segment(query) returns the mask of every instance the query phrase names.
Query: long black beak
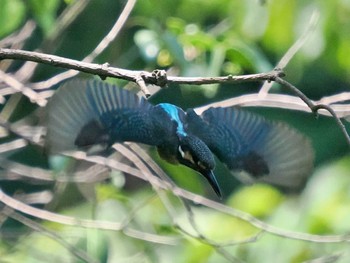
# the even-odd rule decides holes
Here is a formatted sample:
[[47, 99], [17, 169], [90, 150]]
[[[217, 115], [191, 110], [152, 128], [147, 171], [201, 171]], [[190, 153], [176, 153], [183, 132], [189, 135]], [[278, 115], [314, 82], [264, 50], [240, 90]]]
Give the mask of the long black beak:
[[217, 195], [221, 200], [222, 198], [222, 193], [216, 178], [212, 170], [208, 170], [206, 171], [202, 171], [201, 174], [206, 178]]

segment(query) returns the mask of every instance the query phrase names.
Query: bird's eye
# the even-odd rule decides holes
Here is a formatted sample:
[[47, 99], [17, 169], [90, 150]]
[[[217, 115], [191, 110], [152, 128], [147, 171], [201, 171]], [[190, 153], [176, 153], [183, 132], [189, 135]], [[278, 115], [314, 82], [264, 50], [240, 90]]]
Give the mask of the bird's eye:
[[182, 158], [189, 161], [194, 164], [196, 163], [194, 162], [192, 154], [191, 155], [190, 151], [182, 149], [181, 145], [180, 147], [179, 145], [178, 149], [180, 153]]

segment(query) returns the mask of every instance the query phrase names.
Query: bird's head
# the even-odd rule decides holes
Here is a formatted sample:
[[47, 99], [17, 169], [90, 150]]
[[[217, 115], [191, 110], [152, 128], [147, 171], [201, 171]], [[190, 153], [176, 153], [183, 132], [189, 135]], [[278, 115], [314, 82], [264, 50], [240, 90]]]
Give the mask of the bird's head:
[[180, 143], [178, 147], [177, 158], [180, 163], [202, 174], [208, 181], [217, 195], [221, 198], [222, 196], [221, 190], [219, 186], [213, 171], [215, 167], [215, 161], [214, 157], [212, 153], [206, 144], [198, 138], [190, 135], [185, 136], [180, 138]]

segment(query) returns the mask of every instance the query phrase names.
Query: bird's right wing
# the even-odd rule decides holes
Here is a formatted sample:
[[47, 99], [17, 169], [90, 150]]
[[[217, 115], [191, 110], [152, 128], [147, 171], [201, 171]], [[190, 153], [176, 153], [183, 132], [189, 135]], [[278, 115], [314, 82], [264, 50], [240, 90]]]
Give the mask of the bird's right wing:
[[231, 108], [210, 108], [199, 116], [192, 112], [188, 112], [189, 122], [190, 128], [194, 134], [204, 141], [213, 152], [232, 172], [241, 179], [243, 174], [252, 181], [262, 181], [277, 185], [290, 190], [297, 190], [302, 187], [306, 179], [311, 173], [313, 165], [313, 151], [310, 142], [301, 134], [287, 125], [282, 123], [268, 121], [262, 117], [239, 109]]
[[87, 149], [94, 145], [99, 145], [106, 148], [115, 142], [131, 141], [135, 142], [139, 142], [152, 145], [156, 143], [155, 129], [149, 111], [153, 106], [133, 93], [113, 85], [103, 82], [94, 80], [90, 81], [76, 80], [71, 80], [62, 85], [53, 96], [48, 105], [47, 144], [49, 151], [54, 153], [76, 149]]

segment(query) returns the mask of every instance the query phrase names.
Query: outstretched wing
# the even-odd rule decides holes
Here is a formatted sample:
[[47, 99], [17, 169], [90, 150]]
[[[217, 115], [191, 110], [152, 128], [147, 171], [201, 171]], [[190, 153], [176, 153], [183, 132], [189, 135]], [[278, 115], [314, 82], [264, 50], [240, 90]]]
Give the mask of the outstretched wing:
[[305, 137], [295, 130], [285, 124], [266, 120], [262, 117], [256, 115], [242, 110], [231, 108], [210, 108], [204, 112], [201, 116], [196, 115], [193, 110], [188, 112], [189, 124], [189, 129], [196, 135], [205, 142], [212, 151], [232, 172], [235, 176], [244, 181], [261, 181], [277, 185], [292, 190], [296, 190], [301, 188], [310, 174], [313, 166], [313, 151], [310, 142]]
[[115, 142], [130, 141], [139, 142], [149, 144], [154, 144], [157, 137], [151, 132], [155, 132], [149, 111], [153, 106], [143, 99], [139, 99], [136, 94], [107, 83], [93, 80], [92, 81], [72, 80], [62, 85], [54, 95], [50, 101], [48, 107], [48, 119], [47, 146], [51, 152], [60, 152], [80, 148], [88, 148], [94, 145], [102, 145], [104, 149]]

